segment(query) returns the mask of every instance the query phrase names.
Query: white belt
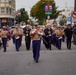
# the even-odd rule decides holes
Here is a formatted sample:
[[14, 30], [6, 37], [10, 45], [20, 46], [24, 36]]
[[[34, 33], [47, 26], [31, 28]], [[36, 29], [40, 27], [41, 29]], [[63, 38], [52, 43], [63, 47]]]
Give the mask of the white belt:
[[16, 37], [16, 39], [19, 39], [19, 37]]

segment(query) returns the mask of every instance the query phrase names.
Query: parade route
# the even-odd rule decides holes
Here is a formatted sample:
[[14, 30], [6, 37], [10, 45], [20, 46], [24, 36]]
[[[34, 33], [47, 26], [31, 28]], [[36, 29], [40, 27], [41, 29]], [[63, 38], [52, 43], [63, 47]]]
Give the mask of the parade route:
[[37, 63], [33, 60], [32, 53], [32, 47], [29, 52], [28, 50], [27, 52], [24, 41], [23, 42], [22, 47], [21, 47], [19, 52], [16, 52], [15, 47], [12, 42], [12, 40], [8, 42], [9, 46], [8, 45], [7, 50], [4, 54], [3, 49], [3, 47], [0, 51], [0, 75], [76, 75], [76, 65], [75, 67], [76, 61], [76, 52], [75, 48], [76, 48], [75, 46], [72, 46], [72, 50], [67, 50], [66, 47], [65, 43], [63, 43], [62, 48], [62, 50], [58, 50], [56, 47], [52, 46], [52, 50], [48, 50], [44, 47], [43, 43], [41, 47], [40, 58], [39, 63]]

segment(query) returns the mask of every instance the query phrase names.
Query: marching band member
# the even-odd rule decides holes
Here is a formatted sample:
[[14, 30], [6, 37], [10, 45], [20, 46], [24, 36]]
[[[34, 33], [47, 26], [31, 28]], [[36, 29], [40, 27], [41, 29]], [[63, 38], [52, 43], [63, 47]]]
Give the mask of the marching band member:
[[61, 44], [62, 36], [62, 32], [60, 27], [57, 27], [56, 31], [55, 29], [56, 39], [56, 46], [60, 51], [61, 49]]
[[19, 32], [20, 38], [20, 43], [19, 43], [21, 47], [22, 41], [23, 30], [20, 26], [19, 28]]
[[30, 50], [31, 39], [30, 32], [31, 30], [30, 25], [27, 25], [24, 29], [25, 39], [26, 49], [29, 50]]
[[59, 26], [59, 32], [57, 36], [58, 36], [58, 49], [61, 50], [62, 40], [63, 32], [61, 28]]
[[46, 38], [46, 43], [47, 41], [46, 48], [51, 50], [51, 46], [52, 36], [52, 30], [50, 26], [51, 25], [47, 25], [45, 30], [44, 31]]
[[33, 57], [36, 62], [37, 63], [38, 63], [39, 57], [40, 53], [39, 55], [40, 51], [41, 39], [40, 35], [43, 35], [43, 33], [41, 33], [41, 29], [37, 27], [39, 26], [37, 25], [35, 25], [34, 29], [31, 30], [30, 34], [32, 37], [32, 41], [33, 53]]
[[68, 24], [67, 28], [64, 30], [65, 32], [66, 37], [67, 49], [71, 50], [71, 43], [73, 31], [72, 30], [71, 24]]
[[2, 32], [1, 34], [2, 30], [0, 28], [0, 47], [1, 49], [2, 41]]
[[12, 32], [10, 27], [7, 29], [8, 33], [8, 38], [7, 36], [8, 40], [11, 40]]
[[56, 36], [55, 31], [57, 28], [56, 24], [55, 26], [54, 24], [52, 27], [52, 43], [55, 47], [56, 45]]
[[12, 39], [14, 45], [15, 43], [15, 35], [14, 37], [13, 33], [15, 29], [15, 27], [13, 25], [11, 32], [12, 30]]
[[61, 29], [62, 33], [62, 41], [65, 42], [65, 35], [64, 28], [61, 28], [62, 30]]
[[20, 28], [16, 27], [13, 32], [13, 34], [15, 38], [15, 43], [16, 51], [19, 51], [20, 45], [20, 38], [19, 29]]
[[3, 26], [2, 33], [2, 40], [4, 51], [5, 53], [6, 51], [7, 39], [8, 32], [9, 31], [7, 31], [5, 26]]

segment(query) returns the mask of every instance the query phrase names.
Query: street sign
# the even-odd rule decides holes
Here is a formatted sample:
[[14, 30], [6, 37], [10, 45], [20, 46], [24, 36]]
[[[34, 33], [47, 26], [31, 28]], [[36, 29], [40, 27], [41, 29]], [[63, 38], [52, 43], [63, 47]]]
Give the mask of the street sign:
[[52, 5], [48, 4], [47, 5], [46, 4], [44, 8], [45, 10], [45, 14], [52, 14]]
[[68, 18], [67, 16], [67, 21], [70, 22], [72, 21], [72, 17], [70, 15]]
[[73, 11], [72, 13], [72, 17], [75, 18], [76, 18], [76, 11]]

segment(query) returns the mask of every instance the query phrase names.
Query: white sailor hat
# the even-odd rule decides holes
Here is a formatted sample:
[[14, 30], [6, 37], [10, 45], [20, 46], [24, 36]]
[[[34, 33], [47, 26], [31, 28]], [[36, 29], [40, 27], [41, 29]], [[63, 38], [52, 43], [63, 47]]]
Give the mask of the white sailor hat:
[[25, 26], [31, 26], [29, 24]]

